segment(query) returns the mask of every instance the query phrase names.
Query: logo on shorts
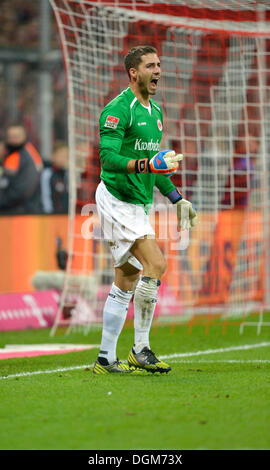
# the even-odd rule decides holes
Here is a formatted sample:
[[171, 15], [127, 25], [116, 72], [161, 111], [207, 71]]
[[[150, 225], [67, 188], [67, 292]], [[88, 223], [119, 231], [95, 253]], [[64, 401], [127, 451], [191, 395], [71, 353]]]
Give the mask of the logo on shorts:
[[159, 130], [162, 131], [162, 127], [163, 129], [162, 124], [159, 118], [157, 121], [157, 125]]
[[108, 115], [110, 116], [107, 116], [106, 123], [105, 121], [104, 127], [113, 128], [111, 129], [116, 129], [118, 125], [120, 119], [116, 117], [112, 116]]

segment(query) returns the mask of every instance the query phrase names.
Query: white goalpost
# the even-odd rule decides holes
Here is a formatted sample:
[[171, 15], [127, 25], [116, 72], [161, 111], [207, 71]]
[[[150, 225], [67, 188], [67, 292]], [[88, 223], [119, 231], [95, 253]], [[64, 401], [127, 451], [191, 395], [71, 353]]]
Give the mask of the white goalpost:
[[[101, 238], [99, 222], [95, 209], [95, 191], [100, 179], [98, 118], [103, 107], [129, 84], [122, 59], [133, 45], [151, 45], [157, 48], [161, 60], [162, 76], [160, 88], [154, 99], [163, 107], [165, 125], [162, 146], [183, 153], [184, 159], [178, 172], [171, 180], [194, 205], [198, 211], [199, 223], [189, 234], [189, 242], [186, 249], [180, 249], [174, 234], [167, 229], [173, 221], [172, 208], [156, 190], [154, 197], [154, 206], [152, 216], [160, 246], [166, 256], [168, 267], [163, 279], [157, 314], [159, 321], [191, 319], [200, 314], [221, 315], [225, 318], [240, 316], [241, 333], [245, 326], [256, 325], [259, 334], [262, 326], [268, 324], [264, 316], [270, 306], [270, 206], [270, 3], [247, 0], [180, 0], [168, 3], [160, 0], [50, 0], [57, 23], [67, 81], [70, 191], [68, 260], [59, 312], [51, 333], [61, 324], [69, 324], [69, 332], [74, 326], [81, 325], [85, 328], [102, 320], [102, 308], [113, 278], [112, 262], [109, 250]], [[250, 323], [246, 318], [250, 312], [258, 313], [257, 320]], [[154, 207], [160, 208], [157, 216]], [[63, 311], [68, 312], [64, 319]]]

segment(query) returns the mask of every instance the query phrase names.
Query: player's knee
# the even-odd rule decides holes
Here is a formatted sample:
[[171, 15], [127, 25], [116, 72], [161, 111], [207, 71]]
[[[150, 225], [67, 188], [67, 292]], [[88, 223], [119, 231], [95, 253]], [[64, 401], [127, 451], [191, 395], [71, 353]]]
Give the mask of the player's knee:
[[128, 291], [134, 291], [140, 276], [140, 271], [135, 267], [128, 263], [126, 263], [120, 267], [115, 268], [115, 283], [120, 289]]
[[149, 276], [157, 279], [160, 279], [165, 272], [166, 270], [166, 263], [164, 258], [158, 258], [154, 260], [151, 260], [151, 263], [145, 264], [144, 267], [144, 271], [148, 271], [146, 272], [151, 275]]

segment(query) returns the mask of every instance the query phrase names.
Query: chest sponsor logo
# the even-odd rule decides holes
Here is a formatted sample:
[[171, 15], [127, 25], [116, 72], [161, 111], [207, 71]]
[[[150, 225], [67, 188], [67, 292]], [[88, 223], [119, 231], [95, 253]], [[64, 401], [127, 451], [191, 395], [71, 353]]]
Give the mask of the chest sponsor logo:
[[145, 122], [138, 122], [138, 126], [142, 126], [148, 124]]
[[157, 125], [159, 130], [160, 130], [161, 132], [163, 127], [161, 122], [159, 118], [157, 121]]
[[143, 141], [141, 140], [143, 139], [136, 139], [134, 147], [135, 150], [143, 151], [144, 150], [148, 150], [159, 151], [160, 147], [160, 143], [158, 139], [154, 142], [152, 138], [149, 142]]
[[111, 115], [107, 116], [106, 123], [105, 121], [104, 127], [113, 128], [111, 129], [116, 129], [118, 125], [120, 118], [114, 117], [116, 116], [109, 116]]

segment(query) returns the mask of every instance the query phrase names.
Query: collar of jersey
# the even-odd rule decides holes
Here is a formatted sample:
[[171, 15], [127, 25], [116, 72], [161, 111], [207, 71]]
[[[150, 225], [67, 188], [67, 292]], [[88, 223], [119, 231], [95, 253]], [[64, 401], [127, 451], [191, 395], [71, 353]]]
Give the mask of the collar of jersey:
[[[142, 104], [134, 94], [130, 88], [129, 85], [126, 89], [126, 90], [128, 94], [129, 99], [130, 97], [130, 104], [131, 104], [135, 97], [138, 103]], [[152, 101], [150, 97], [149, 102], [149, 106], [150, 104], [152, 108]], [[144, 106], [147, 110], [147, 107], [143, 105], [141, 106]]]

